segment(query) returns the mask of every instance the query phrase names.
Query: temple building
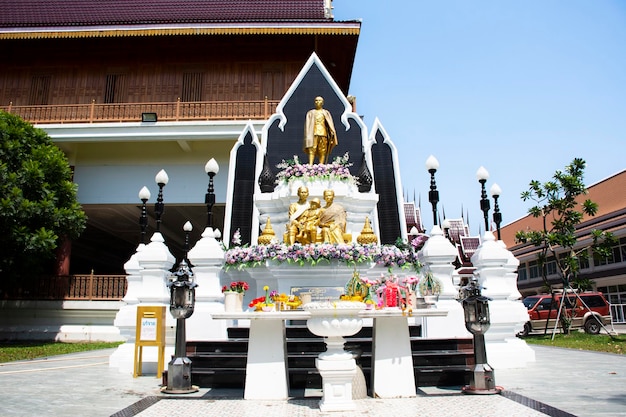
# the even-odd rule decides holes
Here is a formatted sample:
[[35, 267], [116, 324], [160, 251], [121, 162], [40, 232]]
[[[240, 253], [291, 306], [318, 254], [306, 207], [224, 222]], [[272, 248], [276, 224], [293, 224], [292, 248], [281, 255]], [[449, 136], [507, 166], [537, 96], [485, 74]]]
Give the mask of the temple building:
[[[212, 209], [214, 227], [224, 231], [231, 150], [243, 132], [252, 132], [256, 141], [261, 139], [262, 128], [313, 53], [333, 81], [332, 96], [314, 86], [294, 99], [298, 112], [312, 107], [315, 95], [326, 95], [326, 107], [334, 111], [346, 104], [361, 23], [357, 21], [334, 21], [331, 0], [304, 0], [249, 2], [185, 0], [155, 0], [147, 7], [144, 1], [3, 0], [0, 4], [0, 52], [7, 58], [0, 63], [0, 109], [13, 113], [45, 130], [68, 157], [78, 188], [78, 198], [88, 217], [87, 229], [78, 240], [67, 244], [58, 274], [124, 274], [123, 266], [140, 241], [138, 191], [146, 185], [152, 193], [148, 205], [148, 237], [155, 230], [154, 204], [158, 191], [154, 176], [163, 168], [170, 179], [162, 191], [165, 208], [160, 229], [173, 253], [180, 259], [183, 242], [182, 225], [189, 220], [195, 226], [190, 239], [196, 242], [207, 221], [207, 208], [204, 203], [208, 179], [203, 166], [213, 157], [220, 167], [215, 179], [216, 203]], [[301, 152], [302, 126], [290, 122], [284, 134], [293, 134], [292, 147], [276, 153], [270, 150], [270, 167]], [[331, 157], [343, 155], [349, 143], [345, 127], [339, 134], [339, 145]], [[252, 219], [236, 228], [251, 229]], [[352, 169], [358, 169], [363, 160], [356, 160]], [[247, 209], [235, 201], [239, 209]]]

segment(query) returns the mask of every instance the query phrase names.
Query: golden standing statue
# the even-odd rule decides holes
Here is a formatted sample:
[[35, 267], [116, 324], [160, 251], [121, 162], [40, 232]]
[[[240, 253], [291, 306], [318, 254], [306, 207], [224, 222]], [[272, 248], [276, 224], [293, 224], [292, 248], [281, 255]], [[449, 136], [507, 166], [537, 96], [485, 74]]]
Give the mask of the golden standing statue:
[[323, 108], [324, 100], [321, 96], [317, 96], [314, 101], [315, 108], [308, 111], [305, 119], [303, 151], [309, 156], [309, 165], [313, 165], [316, 155], [320, 164], [326, 164], [329, 156], [332, 150], [338, 143], [335, 129], [332, 117], [329, 111]]

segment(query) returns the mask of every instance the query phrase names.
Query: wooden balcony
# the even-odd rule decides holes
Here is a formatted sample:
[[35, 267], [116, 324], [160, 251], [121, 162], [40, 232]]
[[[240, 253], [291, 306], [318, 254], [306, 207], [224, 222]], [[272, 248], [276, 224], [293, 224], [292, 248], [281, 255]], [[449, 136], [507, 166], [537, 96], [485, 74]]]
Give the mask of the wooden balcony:
[[42, 276], [37, 279], [24, 280], [19, 286], [11, 285], [0, 286], [0, 293], [3, 299], [26, 300], [79, 300], [102, 301], [120, 301], [124, 296], [127, 289], [126, 275], [97, 275], [89, 274], [62, 276]]
[[279, 101], [266, 99], [257, 101], [225, 101], [183, 102], [179, 100], [175, 102], [145, 103], [120, 103], [98, 104], [94, 101], [89, 104], [13, 106], [10, 102], [8, 106], [0, 106], [1, 109], [18, 116], [32, 124], [130, 122], [142, 122], [142, 113], [156, 113], [158, 122], [167, 121], [231, 120], [261, 120], [268, 119], [275, 111]]

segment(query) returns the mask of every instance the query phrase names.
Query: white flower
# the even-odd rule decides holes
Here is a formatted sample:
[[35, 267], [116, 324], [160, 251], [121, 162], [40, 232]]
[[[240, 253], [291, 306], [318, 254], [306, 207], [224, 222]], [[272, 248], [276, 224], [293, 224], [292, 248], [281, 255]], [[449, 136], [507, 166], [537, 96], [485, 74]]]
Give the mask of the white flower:
[[240, 246], [242, 242], [241, 240], [241, 236], [240, 229], [237, 229], [233, 235], [232, 241], [233, 245], [238, 246]]

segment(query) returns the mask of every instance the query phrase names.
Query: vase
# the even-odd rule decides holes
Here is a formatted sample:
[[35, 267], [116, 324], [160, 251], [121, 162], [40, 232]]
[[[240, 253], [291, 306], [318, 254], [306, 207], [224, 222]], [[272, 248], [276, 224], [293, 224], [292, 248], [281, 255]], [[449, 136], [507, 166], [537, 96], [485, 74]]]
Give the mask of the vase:
[[325, 338], [327, 350], [319, 355], [319, 359], [330, 360], [339, 360], [352, 358], [352, 354], [344, 350], [345, 337], [354, 335], [360, 331], [362, 327], [362, 320], [357, 314], [366, 308], [366, 304], [361, 302], [347, 301], [328, 301], [326, 302], [312, 302], [303, 306], [303, 309], [310, 312], [311, 316], [307, 321], [307, 328], [314, 334]]
[[234, 291], [225, 291], [224, 294], [224, 306], [226, 312], [243, 312], [243, 293], [238, 292]]
[[424, 297], [423, 297], [426, 304], [426, 305], [431, 306], [435, 305], [438, 300], [439, 296], [437, 295], [424, 295]]

